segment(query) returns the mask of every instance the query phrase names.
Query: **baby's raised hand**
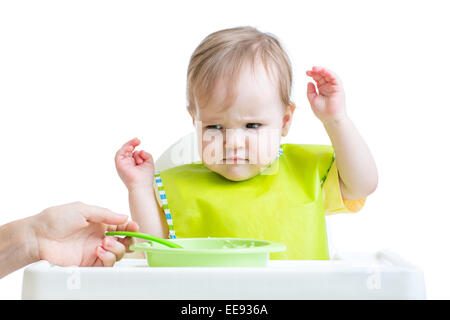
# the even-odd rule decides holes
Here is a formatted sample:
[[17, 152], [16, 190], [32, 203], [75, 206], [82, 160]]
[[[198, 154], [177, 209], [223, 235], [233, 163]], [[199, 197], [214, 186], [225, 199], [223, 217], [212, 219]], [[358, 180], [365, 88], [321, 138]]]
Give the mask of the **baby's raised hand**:
[[341, 81], [336, 74], [322, 67], [313, 66], [312, 70], [306, 71], [306, 74], [314, 79], [317, 85], [318, 93], [313, 82], [309, 82], [307, 86], [307, 96], [315, 115], [324, 123], [338, 120], [346, 116], [345, 105], [345, 98], [343, 86]]
[[142, 150], [138, 151], [134, 149], [140, 144], [140, 140], [138, 138], [134, 138], [123, 145], [117, 152], [115, 158], [116, 169], [120, 177], [128, 189], [131, 190], [137, 188], [152, 188], [154, 175], [154, 164], [152, 155]]

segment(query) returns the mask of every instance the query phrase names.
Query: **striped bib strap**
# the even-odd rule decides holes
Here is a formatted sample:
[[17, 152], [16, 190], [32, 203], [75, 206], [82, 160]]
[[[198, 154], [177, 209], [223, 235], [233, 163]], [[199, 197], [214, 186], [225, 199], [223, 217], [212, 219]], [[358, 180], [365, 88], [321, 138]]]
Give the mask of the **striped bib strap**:
[[175, 230], [174, 230], [172, 217], [168, 204], [165, 192], [163, 187], [162, 180], [160, 176], [160, 172], [159, 170], [155, 170], [154, 177], [156, 185], [157, 185], [159, 194], [164, 211], [168, 226], [169, 230], [169, 235], [170, 239], [174, 239], [176, 238], [175, 234]]
[[278, 151], [278, 156], [277, 154], [276, 159], [278, 159], [283, 153], [283, 149], [280, 147]]

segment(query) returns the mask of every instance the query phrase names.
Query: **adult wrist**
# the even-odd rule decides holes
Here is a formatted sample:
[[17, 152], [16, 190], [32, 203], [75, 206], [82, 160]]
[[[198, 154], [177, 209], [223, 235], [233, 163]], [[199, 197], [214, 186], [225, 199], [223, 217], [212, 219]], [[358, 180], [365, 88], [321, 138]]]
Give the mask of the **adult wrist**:
[[36, 222], [37, 216], [31, 216], [15, 222], [17, 228], [14, 234], [14, 242], [20, 244], [18, 248], [19, 251], [24, 260], [23, 261], [25, 265], [35, 262], [40, 261], [39, 244], [36, 228]]

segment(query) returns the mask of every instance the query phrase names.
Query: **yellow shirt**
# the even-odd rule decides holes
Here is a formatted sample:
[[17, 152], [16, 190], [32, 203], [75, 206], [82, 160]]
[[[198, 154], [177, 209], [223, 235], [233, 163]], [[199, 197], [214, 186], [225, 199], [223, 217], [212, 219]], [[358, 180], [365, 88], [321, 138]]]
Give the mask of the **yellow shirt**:
[[334, 160], [333, 163], [328, 173], [327, 177], [322, 186], [324, 205], [324, 212], [326, 216], [335, 214], [340, 213], [355, 213], [361, 210], [364, 205], [366, 200], [365, 198], [357, 200], [343, 200], [341, 192], [337, 167]]

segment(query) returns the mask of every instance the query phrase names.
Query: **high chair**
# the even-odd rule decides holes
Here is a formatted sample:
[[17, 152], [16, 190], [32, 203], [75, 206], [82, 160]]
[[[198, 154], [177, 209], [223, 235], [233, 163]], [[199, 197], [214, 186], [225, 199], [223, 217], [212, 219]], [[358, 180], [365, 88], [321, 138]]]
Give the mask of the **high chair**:
[[[69, 267], [61, 267], [50, 264], [46, 261], [40, 261], [29, 266], [24, 271], [22, 299], [169, 299], [173, 300], [190, 299], [219, 300], [322, 299], [426, 299], [424, 276], [420, 269], [389, 250], [360, 253], [340, 253], [333, 244], [331, 219], [327, 218], [327, 229], [329, 242], [330, 260], [269, 260], [268, 267], [148, 267], [145, 259], [135, 259], [125, 258], [115, 264], [113, 268]], [[162, 170], [178, 165], [199, 161], [195, 132], [192, 132], [171, 145], [155, 162], [155, 169]]]

